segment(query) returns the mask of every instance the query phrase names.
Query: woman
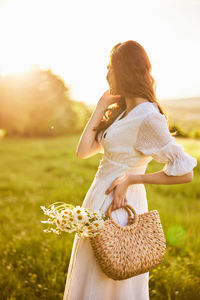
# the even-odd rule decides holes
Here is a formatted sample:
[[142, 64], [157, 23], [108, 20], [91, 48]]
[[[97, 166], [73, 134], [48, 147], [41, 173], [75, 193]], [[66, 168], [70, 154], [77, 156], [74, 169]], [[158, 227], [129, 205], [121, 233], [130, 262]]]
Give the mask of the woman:
[[[111, 51], [107, 77], [110, 90], [105, 92], [98, 102], [95, 109], [82, 134], [77, 150], [77, 156], [83, 159], [90, 157], [100, 152], [104, 154], [94, 179], [85, 197], [82, 206], [105, 212], [112, 201], [112, 216], [115, 221], [124, 226], [128, 223], [127, 211], [123, 208], [127, 203], [134, 207], [137, 213], [143, 213], [148, 211], [146, 192], [144, 184], [177, 184], [191, 182], [193, 178], [193, 169], [197, 164], [197, 160], [186, 153], [181, 145], [176, 144], [175, 139], [169, 131], [165, 115], [156, 98], [154, 87], [154, 80], [151, 74], [151, 64], [143, 47], [137, 42], [131, 40], [115, 45]], [[79, 238], [75, 235], [64, 294], [64, 300], [145, 300], [149, 299], [149, 272], [144, 273], [125, 280], [116, 281], [106, 276], [101, 270], [95, 258], [88, 238]], [[152, 159], [165, 164], [162, 171], [149, 174], [145, 174], [146, 167]]]

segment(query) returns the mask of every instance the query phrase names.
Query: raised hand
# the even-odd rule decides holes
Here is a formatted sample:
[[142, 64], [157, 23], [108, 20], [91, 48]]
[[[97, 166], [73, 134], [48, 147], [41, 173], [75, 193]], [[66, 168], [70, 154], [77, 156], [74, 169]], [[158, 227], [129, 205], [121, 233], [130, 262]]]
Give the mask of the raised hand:
[[106, 108], [110, 105], [116, 103], [118, 103], [121, 97], [121, 95], [114, 95], [110, 94], [110, 93], [109, 89], [105, 91], [101, 97], [98, 102], [98, 104], [104, 106]]

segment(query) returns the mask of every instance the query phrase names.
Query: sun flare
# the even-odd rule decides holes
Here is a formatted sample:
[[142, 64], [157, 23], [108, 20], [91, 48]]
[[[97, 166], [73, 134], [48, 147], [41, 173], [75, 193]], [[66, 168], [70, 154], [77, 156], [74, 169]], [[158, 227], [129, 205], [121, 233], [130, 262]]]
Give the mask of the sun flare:
[[[163, 1], [151, 0], [153, 1], [142, 0], [136, 2], [125, 0], [123, 5], [113, 0], [97, 2], [90, 0], [81, 1], [77, 0], [72, 1], [60, 0], [0, 0], [0, 35], [1, 39], [0, 56], [0, 74], [19, 73], [26, 71], [36, 65], [44, 69], [50, 68], [67, 83], [71, 85], [72, 93], [74, 98], [91, 104], [96, 102], [104, 91], [108, 89], [106, 78], [110, 50], [115, 44], [131, 39], [139, 42], [146, 50], [152, 64], [152, 74], [157, 84], [157, 98], [174, 98], [194, 96], [199, 94], [199, 58], [200, 43], [198, 39], [200, 26], [199, 3], [187, 0], [174, 2], [170, 0]], [[112, 14], [113, 7], [116, 13]], [[141, 24], [141, 15], [143, 20]]]

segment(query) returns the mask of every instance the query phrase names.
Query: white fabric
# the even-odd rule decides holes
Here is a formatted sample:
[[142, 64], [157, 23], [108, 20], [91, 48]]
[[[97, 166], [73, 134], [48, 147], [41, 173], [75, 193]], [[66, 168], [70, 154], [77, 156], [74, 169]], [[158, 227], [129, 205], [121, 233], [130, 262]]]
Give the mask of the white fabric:
[[157, 161], [162, 163], [166, 163], [163, 170], [167, 175], [180, 176], [189, 173], [197, 164], [197, 160], [184, 151], [183, 145], [176, 144], [175, 138], [170, 134], [167, 124], [166, 119], [161, 113], [157, 112], [150, 112], [145, 118], [139, 128], [135, 147], [139, 151], [146, 155], [150, 155]]
[[[123, 113], [103, 132], [99, 136], [99, 141], [101, 144], [101, 148], [100, 152], [104, 154], [101, 160], [93, 181], [85, 196], [82, 206], [105, 212], [110, 204], [113, 200], [113, 191], [109, 194], [105, 196], [105, 191], [115, 179], [126, 171], [136, 174], [144, 174], [148, 164], [154, 157], [156, 160], [168, 162], [165, 171], [170, 174], [179, 174], [189, 172], [196, 164], [196, 159], [183, 152], [182, 147], [176, 145], [167, 132], [164, 120], [159, 114], [158, 108], [156, 104], [148, 102], [143, 102], [131, 110], [127, 115], [120, 120]], [[75, 235], [68, 271], [63, 300], [149, 300], [149, 272], [121, 281], [115, 281], [105, 275], [101, 270], [95, 258], [90, 244], [88, 238], [79, 238]], [[145, 187], [144, 184], [133, 184], [128, 187], [126, 194], [127, 201], [135, 210], [139, 214], [144, 213], [148, 211], [148, 206]], [[118, 223], [124, 226], [127, 224], [127, 212], [122, 208], [112, 211], [112, 217]], [[158, 125], [159, 131], [154, 130]]]

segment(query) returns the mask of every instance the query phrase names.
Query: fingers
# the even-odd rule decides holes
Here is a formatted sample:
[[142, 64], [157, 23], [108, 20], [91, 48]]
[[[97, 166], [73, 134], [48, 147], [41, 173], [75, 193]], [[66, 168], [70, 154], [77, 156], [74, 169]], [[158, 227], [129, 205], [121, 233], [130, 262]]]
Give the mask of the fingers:
[[115, 99], [120, 99], [121, 97], [121, 95], [113, 95], [111, 96]]
[[105, 194], [109, 194], [114, 188], [117, 184], [117, 182], [115, 179], [110, 186], [105, 192]]
[[128, 203], [128, 201], [126, 197], [124, 199], [124, 205], [125, 207]]
[[110, 94], [110, 89], [107, 89], [104, 93], [103, 95], [109, 95], [113, 97], [114, 98], [121, 98], [121, 95], [119, 94], [115, 94], [117, 95]]
[[121, 181], [123, 178], [123, 176], [120, 176], [116, 178], [107, 189], [105, 192], [105, 194], [109, 194]]
[[109, 95], [110, 93], [108, 88], [103, 94], [104, 95]]
[[118, 209], [127, 205], [128, 203], [127, 199], [125, 198], [127, 197], [115, 197], [114, 201], [113, 199], [112, 207], [112, 211]]

